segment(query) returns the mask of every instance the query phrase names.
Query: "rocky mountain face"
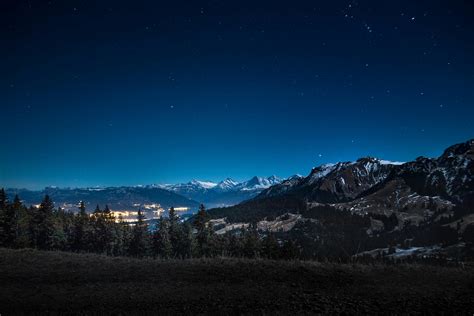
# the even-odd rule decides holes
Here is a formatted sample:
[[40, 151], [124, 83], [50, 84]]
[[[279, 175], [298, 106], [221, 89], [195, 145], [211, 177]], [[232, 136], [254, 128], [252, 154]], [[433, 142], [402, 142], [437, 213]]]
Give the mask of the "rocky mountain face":
[[474, 188], [474, 140], [451, 146], [438, 158], [431, 158], [419, 157], [415, 161], [404, 163], [386, 161], [373, 158], [362, 158], [354, 162], [346, 162], [321, 166], [313, 169], [306, 178], [296, 178], [287, 180], [262, 192], [257, 198], [261, 198], [289, 194], [306, 201], [310, 204], [319, 203], [335, 205], [339, 207], [348, 207], [354, 212], [366, 213], [370, 211], [386, 213], [412, 209], [445, 208], [449, 209], [455, 204], [461, 203], [467, 197], [473, 194]]
[[410, 187], [419, 193], [432, 196], [440, 196], [458, 203], [463, 201], [466, 196], [472, 194], [474, 183], [474, 141], [470, 141], [465, 143], [455, 145], [448, 148], [439, 158], [435, 159], [420, 157], [413, 162], [405, 164], [394, 176], [404, 179]]
[[389, 175], [400, 163], [395, 163], [381, 160], [374, 158], [362, 158], [354, 162], [345, 162], [334, 164], [328, 164], [314, 168], [306, 178], [298, 177], [289, 179], [281, 184], [271, 188], [261, 193], [259, 197], [272, 196], [292, 192], [311, 202], [330, 203], [349, 201], [386, 179]]
[[[232, 207], [210, 210], [211, 216], [216, 219], [224, 219], [229, 225], [237, 223], [241, 225], [251, 222], [257, 223], [257, 227], [265, 227], [265, 223], [272, 222], [273, 227], [279, 227], [278, 220], [285, 214], [298, 214], [302, 216], [289, 216], [295, 221], [285, 233], [289, 235], [299, 234], [299, 238], [321, 241], [323, 231], [327, 239], [346, 235], [345, 227], [350, 227], [349, 223], [355, 223], [352, 232], [359, 230], [368, 238], [363, 244], [369, 248], [377, 239], [380, 247], [388, 247], [388, 239], [399, 240], [403, 238], [416, 240], [420, 243], [433, 244], [440, 242], [446, 242], [445, 237], [452, 243], [463, 239], [463, 235], [473, 225], [474, 201], [474, 140], [448, 147], [439, 158], [430, 158], [420, 157], [413, 161], [404, 163], [387, 161], [369, 157], [360, 159], [356, 161], [322, 165], [313, 169], [307, 177], [295, 176], [265, 190], [253, 199]], [[328, 225], [335, 231], [328, 235]]]

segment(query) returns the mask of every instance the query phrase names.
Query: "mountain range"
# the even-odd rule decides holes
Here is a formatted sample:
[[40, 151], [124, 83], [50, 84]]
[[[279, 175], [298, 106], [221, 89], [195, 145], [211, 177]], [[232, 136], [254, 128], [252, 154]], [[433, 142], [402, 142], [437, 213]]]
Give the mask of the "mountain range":
[[292, 177], [264, 190], [254, 198], [232, 207], [214, 209], [209, 211], [219, 231], [224, 232], [234, 229], [239, 229], [255, 223], [260, 230], [297, 235], [302, 238], [312, 238], [312, 244], [321, 240], [330, 227], [334, 230], [329, 237], [332, 241], [347, 234], [346, 227], [353, 227], [347, 223], [355, 223], [354, 228], [358, 235], [373, 239], [363, 241], [365, 246], [376, 240], [385, 242], [402, 238], [436, 244], [442, 236], [450, 236], [450, 242], [460, 240], [468, 228], [472, 231], [474, 223], [474, 139], [446, 148], [441, 157], [435, 158], [419, 157], [413, 161], [402, 163], [383, 160], [371, 157], [361, 158], [355, 161], [324, 165], [313, 168], [307, 177]]
[[214, 182], [194, 180], [190, 182], [182, 184], [164, 185], [157, 185], [160, 187], [181, 195], [193, 200], [198, 201], [204, 204], [209, 208], [227, 206], [231, 206], [255, 197], [264, 190], [282, 182], [282, 180], [274, 175], [266, 178], [256, 176], [247, 181], [239, 182], [229, 178], [217, 183]]
[[272, 176], [267, 178], [255, 177], [245, 182], [238, 182], [229, 178], [218, 183], [194, 180], [188, 183], [168, 185], [157, 185], [110, 187], [74, 188], [66, 188], [48, 187], [43, 190], [36, 191], [24, 189], [5, 189], [11, 200], [15, 195], [19, 195], [25, 205], [38, 205], [46, 194], [52, 198], [56, 205], [71, 211], [76, 211], [80, 201], [84, 201], [88, 210], [92, 211], [97, 205], [104, 208], [106, 204], [113, 210], [121, 211], [142, 209], [151, 211], [159, 208], [168, 209], [173, 206], [175, 207], [188, 208], [190, 213], [198, 209], [200, 203], [204, 203], [207, 207], [230, 206], [252, 198], [271, 186], [282, 182], [279, 178]]
[[411, 215], [419, 212], [417, 220], [422, 220], [423, 211], [429, 208], [444, 208], [449, 209], [472, 197], [474, 190], [474, 140], [448, 147], [439, 158], [431, 158], [419, 157], [413, 161], [404, 163], [387, 161], [371, 157], [361, 158], [355, 161], [321, 165], [312, 169], [307, 177], [294, 176], [264, 190], [254, 198], [232, 208], [226, 208], [226, 212], [239, 214], [239, 209], [249, 204], [258, 203], [262, 205], [273, 198], [287, 197], [302, 202], [308, 207], [312, 205], [325, 204], [341, 208], [347, 208], [354, 212], [362, 214], [372, 212], [387, 214], [393, 213]]

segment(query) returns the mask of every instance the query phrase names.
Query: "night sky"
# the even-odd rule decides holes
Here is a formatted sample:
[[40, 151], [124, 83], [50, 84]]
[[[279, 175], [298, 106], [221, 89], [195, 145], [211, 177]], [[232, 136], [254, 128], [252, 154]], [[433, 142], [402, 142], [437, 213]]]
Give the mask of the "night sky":
[[228, 177], [241, 180], [255, 176], [308, 174], [311, 168], [322, 163], [354, 160], [364, 155], [405, 162], [420, 156], [437, 156], [449, 145], [474, 137], [474, 6], [466, 1], [250, 1], [35, 1], [1, 1], [0, 99], [1, 123], [0, 186], [38, 188], [49, 185], [66, 186], [127, 185], [183, 182], [194, 178], [215, 181]]

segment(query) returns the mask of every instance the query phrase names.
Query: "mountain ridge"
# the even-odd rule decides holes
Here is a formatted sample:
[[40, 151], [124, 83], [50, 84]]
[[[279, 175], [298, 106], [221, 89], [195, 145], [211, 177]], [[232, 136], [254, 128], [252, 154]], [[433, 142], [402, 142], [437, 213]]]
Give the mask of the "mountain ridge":
[[[251, 217], [258, 221], [264, 218], [252, 217], [251, 210], [256, 207], [255, 213], [269, 214], [279, 216], [286, 212], [297, 213], [317, 205], [327, 205], [340, 209], [345, 209], [358, 214], [376, 213], [389, 216], [394, 213], [398, 216], [401, 225], [404, 221], [422, 222], [440, 212], [444, 212], [445, 216], [450, 216], [450, 210], [470, 199], [474, 196], [474, 139], [450, 146], [437, 158], [420, 157], [410, 162], [392, 162], [371, 157], [361, 158], [355, 161], [321, 165], [312, 169], [308, 176], [290, 178], [263, 191], [253, 199], [230, 208], [211, 210], [211, 214], [215, 213], [215, 217], [223, 217], [228, 213], [233, 221], [239, 221], [239, 210], [246, 210], [242, 214], [243, 219]], [[295, 209], [280, 208], [276, 202], [288, 205], [298, 205]], [[285, 204], [280, 202], [286, 200]]]
[[38, 205], [46, 194], [50, 195], [56, 205], [70, 211], [77, 211], [77, 205], [84, 200], [88, 209], [93, 209], [98, 205], [102, 207], [106, 205], [113, 210], [119, 211], [126, 210], [136, 210], [140, 208], [145, 208], [149, 205], [159, 205], [165, 209], [172, 207], [186, 207], [195, 211], [201, 203], [217, 206], [222, 205], [233, 205], [254, 197], [264, 189], [265, 189], [281, 180], [275, 176], [265, 178], [256, 176], [246, 181], [238, 182], [229, 178], [217, 183], [209, 181], [192, 180], [186, 183], [169, 185], [161, 184], [126, 186], [104, 186], [77, 188], [61, 188], [53, 186], [48, 186], [41, 190], [34, 190], [11, 188], [6, 189], [7, 194], [12, 200], [15, 195], [19, 195], [25, 204]]

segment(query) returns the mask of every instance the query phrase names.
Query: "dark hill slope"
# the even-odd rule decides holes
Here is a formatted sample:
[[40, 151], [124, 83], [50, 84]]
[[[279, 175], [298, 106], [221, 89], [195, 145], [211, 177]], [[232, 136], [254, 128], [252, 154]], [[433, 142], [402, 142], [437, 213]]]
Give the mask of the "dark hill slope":
[[25, 313], [82, 314], [92, 313], [113, 315], [135, 313], [170, 314], [321, 314], [407, 314], [444, 314], [470, 315], [474, 313], [473, 278], [473, 267], [452, 268], [414, 265], [376, 266], [323, 264], [313, 262], [218, 259], [179, 261], [142, 260], [55, 252], [41, 252], [29, 250], [8, 250], [0, 248], [0, 307], [2, 315], [16, 315]]

